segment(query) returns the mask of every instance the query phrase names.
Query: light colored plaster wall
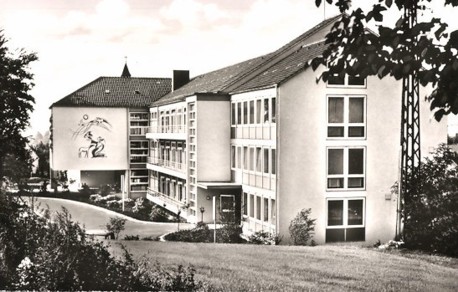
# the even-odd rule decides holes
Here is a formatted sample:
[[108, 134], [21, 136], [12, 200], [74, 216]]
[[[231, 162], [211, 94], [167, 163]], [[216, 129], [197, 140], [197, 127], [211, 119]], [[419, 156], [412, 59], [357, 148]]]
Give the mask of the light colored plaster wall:
[[197, 105], [197, 165], [198, 169], [197, 174], [197, 180], [209, 182], [212, 181], [218, 182], [231, 180], [230, 165], [230, 104], [229, 100], [222, 101], [198, 100]]
[[[78, 107], [52, 107], [53, 123], [53, 162], [52, 169], [57, 170], [119, 170], [128, 168], [127, 117], [127, 110], [123, 108], [100, 108]], [[102, 151], [103, 157], [91, 157], [90, 140], [86, 137], [85, 139], [83, 128], [85, 128], [92, 133], [93, 139], [96, 140], [100, 137], [104, 139], [104, 147]], [[97, 118], [105, 119], [110, 125], [102, 122], [98, 122]], [[81, 130], [80, 135], [74, 135], [77, 130]]]
[[277, 170], [277, 206], [278, 210], [277, 217], [277, 232], [282, 236], [285, 243], [289, 242], [288, 226], [290, 222], [302, 208], [312, 208], [312, 218], [317, 218], [315, 232], [315, 239], [324, 239], [324, 228], [325, 220], [323, 211], [325, 207], [325, 195], [323, 191], [325, 187], [325, 139], [326, 131], [323, 125], [326, 118], [325, 107], [325, 93], [323, 84], [315, 85], [315, 73], [310, 69], [293, 78], [279, 88], [277, 99], [279, 104], [277, 108]]
[[[351, 197], [366, 197], [366, 242], [371, 243], [379, 239], [385, 242], [394, 236], [396, 220], [396, 196], [390, 196], [390, 187], [398, 180], [399, 172], [401, 100], [401, 83], [388, 78], [380, 81], [377, 77], [372, 77], [367, 80], [367, 91], [363, 89], [351, 90], [347, 89], [327, 88], [324, 83], [315, 84], [316, 71], [307, 70], [290, 80], [279, 88], [279, 122], [278, 126], [279, 180], [278, 202], [279, 214], [279, 233], [283, 235], [286, 243], [289, 236], [288, 231], [289, 221], [303, 208], [312, 208], [312, 217], [317, 218], [314, 238], [319, 243], [325, 242], [326, 216], [326, 198]], [[367, 140], [351, 141], [326, 141], [326, 94], [350, 94], [367, 94]], [[366, 191], [326, 191], [326, 146], [344, 146], [346, 145], [366, 146]], [[430, 121], [429, 105], [424, 100], [424, 90], [422, 90], [422, 114], [421, 118], [422, 140], [422, 156], [426, 155], [430, 147], [446, 141], [446, 120], [439, 123]]]

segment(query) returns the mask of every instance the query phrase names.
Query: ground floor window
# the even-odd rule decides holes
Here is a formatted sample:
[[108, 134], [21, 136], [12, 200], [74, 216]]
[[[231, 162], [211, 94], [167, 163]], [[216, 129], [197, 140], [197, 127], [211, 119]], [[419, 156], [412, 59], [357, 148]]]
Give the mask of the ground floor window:
[[365, 200], [362, 198], [347, 198], [345, 199], [327, 199], [327, 219], [326, 238], [326, 242], [360, 241], [365, 241]]

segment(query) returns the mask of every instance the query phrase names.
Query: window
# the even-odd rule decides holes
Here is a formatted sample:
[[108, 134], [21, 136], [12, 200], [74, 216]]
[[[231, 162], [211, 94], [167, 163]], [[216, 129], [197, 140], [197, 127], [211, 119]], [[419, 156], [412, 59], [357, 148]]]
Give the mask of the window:
[[231, 106], [231, 125], [236, 125], [236, 103], [232, 103]]
[[256, 197], [256, 219], [261, 220], [261, 207], [262, 209], [261, 202], [261, 197], [257, 196]]
[[254, 124], [255, 120], [254, 119], [255, 115], [254, 110], [254, 100], [251, 100], [249, 103], [249, 111], [250, 109], [249, 115], [250, 119], [249, 120], [249, 124]]
[[272, 174], [276, 174], [276, 149], [271, 149], [271, 168]]
[[327, 185], [328, 189], [363, 189], [365, 186], [365, 148], [355, 148], [346, 147], [342, 148], [327, 148]]
[[242, 204], [243, 208], [243, 215], [248, 215], [247, 210], [248, 212], [248, 194], [244, 192], [243, 195], [243, 200]]
[[264, 198], [264, 212], [263, 216], [264, 214], [263, 220], [264, 222], [268, 222], [269, 212], [269, 200], [268, 198]]
[[349, 76], [347, 75], [343, 76], [339, 76], [339, 74], [334, 74], [336, 75], [330, 75], [328, 79], [328, 85], [333, 86], [351, 86], [364, 87], [366, 84], [366, 79], [358, 76]]
[[326, 242], [353, 241], [365, 241], [365, 228], [364, 199], [356, 199], [350, 198], [348, 199], [329, 199], [327, 202], [327, 219]]
[[238, 125], [242, 124], [242, 103], [237, 103], [237, 124], [240, 124]]
[[275, 123], [276, 119], [276, 99], [274, 96], [271, 101], [272, 101], [271, 106], [271, 122], [274, 123]]
[[248, 148], [249, 147], [245, 146], [243, 148], [244, 152], [243, 150], [243, 154], [244, 158], [243, 156], [244, 161], [243, 168], [244, 170], [248, 170], [249, 169], [248, 162], [249, 161], [248, 158]]
[[248, 102], [244, 101], [246, 102], [243, 102], [243, 120], [242, 124], [248, 124]]
[[255, 169], [255, 161], [254, 150], [256, 150], [252, 147], [250, 147], [249, 150], [250, 154], [248, 155], [250, 155], [249, 160], [249, 169], [250, 171], [254, 171]]
[[276, 224], [276, 202], [273, 198], [271, 201], [271, 224]]
[[261, 172], [262, 170], [262, 159], [261, 150], [263, 150], [259, 147], [257, 147], [256, 150], [256, 172]]
[[264, 123], [268, 123], [269, 121], [269, 99], [267, 98], [265, 99], [264, 100], [264, 117], [263, 121]]
[[252, 194], [250, 194], [250, 205], [249, 203], [250, 210], [249, 217], [252, 217], [253, 219], [254, 215], [254, 195]]
[[236, 167], [236, 150], [235, 146], [231, 146], [231, 167], [234, 168]]
[[346, 137], [351, 138], [360, 138], [365, 137], [365, 96], [330, 96], [328, 99], [328, 120], [327, 136], [330, 138], [342, 138]]
[[242, 167], [241, 160], [242, 162], [241, 158], [242, 154], [242, 147], [237, 147], [237, 161], [236, 168], [237, 168], [241, 169]]
[[262, 109], [262, 101], [263, 100], [259, 99], [257, 100], [256, 101], [256, 109], [257, 117], [256, 122], [257, 124], [261, 124], [263, 112]]
[[235, 208], [235, 199], [234, 195], [221, 195], [220, 198], [220, 208], [221, 212], [234, 212]]
[[268, 172], [269, 174], [269, 149], [267, 148], [265, 148], [263, 149], [264, 153], [264, 170], [263, 172], [267, 174]]

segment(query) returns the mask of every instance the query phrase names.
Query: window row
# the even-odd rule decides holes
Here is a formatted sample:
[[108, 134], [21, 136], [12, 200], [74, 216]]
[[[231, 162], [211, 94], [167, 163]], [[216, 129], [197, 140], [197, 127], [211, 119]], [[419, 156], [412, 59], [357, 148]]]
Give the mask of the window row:
[[276, 100], [275, 96], [270, 98], [265, 98], [253, 100], [243, 101], [233, 101], [231, 104], [231, 125], [249, 125], [269, 123], [275, 123], [276, 117]]
[[275, 199], [268, 198], [244, 192], [243, 195], [242, 208], [242, 212], [244, 216], [262, 221], [268, 223], [272, 224], [276, 224], [276, 203]]
[[338, 74], [333, 74], [335, 75], [330, 75], [328, 78], [328, 85], [335, 86], [347, 86], [364, 87], [366, 84], [366, 79], [358, 76], [351, 76], [347, 75], [343, 76], [339, 76]]
[[328, 96], [328, 101], [327, 106], [328, 110], [327, 129], [327, 138], [364, 138], [366, 130], [366, 113], [365, 96]]
[[327, 189], [365, 189], [365, 147], [331, 147], [327, 149]]
[[365, 200], [361, 198], [349, 198], [347, 199], [327, 199], [327, 219], [326, 238], [326, 242], [357, 241], [365, 241]]
[[150, 126], [153, 131], [157, 130], [162, 133], [182, 133], [185, 131], [186, 119], [186, 107], [180, 107], [174, 109], [166, 110], [162, 110], [159, 112], [150, 112]]
[[248, 171], [252, 171], [257, 173], [272, 174], [276, 174], [276, 149], [258, 146], [237, 146], [231, 145], [231, 167], [234, 169], [242, 169]]
[[149, 152], [148, 141], [144, 140], [140, 140], [142, 141], [130, 141], [130, 163], [146, 163]]
[[164, 163], [171, 164], [171, 166], [175, 165], [178, 169], [185, 165], [186, 159], [186, 143], [179, 141], [169, 141], [161, 140], [160, 142], [156, 141], [151, 141], [150, 146], [150, 153], [151, 163]]

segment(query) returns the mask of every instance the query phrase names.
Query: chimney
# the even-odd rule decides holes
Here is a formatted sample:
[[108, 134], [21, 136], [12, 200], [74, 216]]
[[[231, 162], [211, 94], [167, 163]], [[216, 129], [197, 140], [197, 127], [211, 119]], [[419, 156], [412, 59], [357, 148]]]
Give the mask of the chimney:
[[189, 70], [173, 70], [172, 89], [172, 91], [174, 91], [189, 82]]

